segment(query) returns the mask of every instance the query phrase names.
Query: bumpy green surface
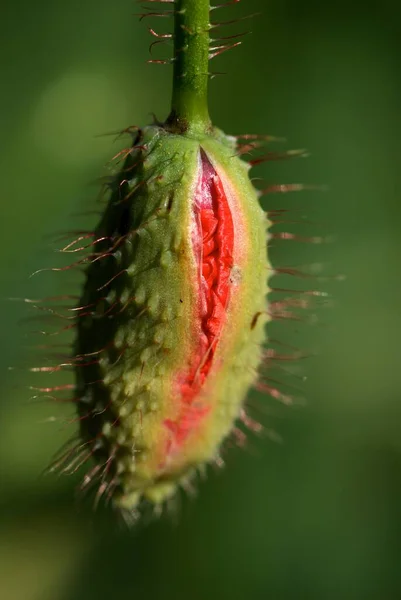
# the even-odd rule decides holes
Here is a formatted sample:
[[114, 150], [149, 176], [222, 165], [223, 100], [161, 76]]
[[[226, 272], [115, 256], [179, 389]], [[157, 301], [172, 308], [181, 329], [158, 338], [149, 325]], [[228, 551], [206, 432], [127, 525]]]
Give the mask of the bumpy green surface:
[[[254, 315], [265, 310], [267, 288], [266, 219], [248, 177], [248, 166], [235, 155], [235, 142], [218, 131], [201, 139], [168, 133], [163, 128], [151, 126], [141, 132], [122, 171], [113, 182], [111, 198], [96, 232], [96, 239], [106, 238], [95, 245], [96, 260], [87, 268], [87, 278], [80, 306], [92, 306], [80, 313], [75, 351], [84, 363], [76, 369], [82, 437], [93, 450], [95, 460], [104, 466], [104, 479], [109, 482], [117, 505], [131, 509], [142, 496], [156, 503], [161, 502], [174, 492], [180, 480], [190, 475], [198, 467], [215, 459], [221, 444], [231, 430], [258, 366], [266, 319], [263, 313], [252, 329]], [[212, 368], [201, 393], [201, 401], [212, 408], [197, 432], [189, 438], [178, 457], [161, 472], [160, 468], [167, 431], [162, 421], [177, 414], [180, 400], [172, 390], [175, 376], [187, 363], [193, 349], [193, 319], [197, 308], [197, 291], [193, 283], [197, 267], [193, 257], [190, 228], [194, 187], [197, 182], [200, 146], [205, 151], [222, 181], [227, 194], [231, 199], [233, 216], [241, 225], [235, 244], [241, 248], [241, 260], [232, 269], [232, 290], [226, 325], [218, 345]]]

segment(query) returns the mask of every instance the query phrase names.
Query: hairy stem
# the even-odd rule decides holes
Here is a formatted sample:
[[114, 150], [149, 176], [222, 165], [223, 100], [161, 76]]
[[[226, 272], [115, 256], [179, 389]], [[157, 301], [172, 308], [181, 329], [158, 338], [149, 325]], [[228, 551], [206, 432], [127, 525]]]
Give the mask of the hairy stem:
[[208, 110], [208, 101], [207, 97], [208, 85], [209, 37], [209, 22], [210, 0], [175, 0], [174, 7], [174, 65], [172, 103], [170, 115], [167, 122], [171, 129], [182, 132], [200, 132], [205, 131], [211, 126]]

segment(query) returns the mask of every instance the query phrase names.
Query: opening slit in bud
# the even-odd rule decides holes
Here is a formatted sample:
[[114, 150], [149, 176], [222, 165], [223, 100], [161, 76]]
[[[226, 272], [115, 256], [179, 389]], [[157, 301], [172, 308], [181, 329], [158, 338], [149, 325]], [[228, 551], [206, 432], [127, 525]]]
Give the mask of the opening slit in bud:
[[200, 149], [200, 170], [193, 201], [192, 220], [192, 243], [194, 256], [198, 267], [198, 279], [196, 283], [198, 290], [197, 313], [194, 329], [196, 333], [188, 368], [177, 377], [181, 405], [178, 417], [174, 420], [166, 419], [164, 423], [171, 433], [168, 440], [166, 456], [171, 455], [181, 447], [190, 433], [196, 429], [202, 420], [212, 408], [204, 402], [198, 402], [198, 397], [211, 369], [222, 331], [225, 325], [228, 306], [230, 299], [230, 280], [233, 263], [234, 239], [234, 224], [229, 204], [221, 181], [203, 149]]

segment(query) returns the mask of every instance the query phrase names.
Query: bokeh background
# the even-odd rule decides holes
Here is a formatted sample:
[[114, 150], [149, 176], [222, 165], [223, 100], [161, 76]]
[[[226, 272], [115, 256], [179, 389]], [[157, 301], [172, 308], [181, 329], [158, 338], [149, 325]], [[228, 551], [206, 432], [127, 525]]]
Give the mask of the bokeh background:
[[[76, 292], [79, 280], [68, 273], [30, 273], [59, 261], [51, 234], [93, 224], [94, 217], [77, 218], [74, 213], [88, 208], [97, 188], [92, 183], [122, 143], [98, 134], [148, 122], [152, 111], [161, 119], [168, 115], [171, 67], [146, 64], [150, 39], [146, 25], [168, 29], [169, 23], [137, 22], [138, 8], [132, 0], [70, 2], [7, 2], [2, 6], [0, 123], [1, 127], [0, 298], [2, 313], [0, 333], [0, 597], [5, 600], [100, 600], [112, 598], [231, 599], [391, 600], [401, 598], [401, 383], [400, 352], [401, 152], [401, 7], [396, 0], [358, 2], [305, 0], [250, 0], [218, 12], [221, 20], [261, 11], [259, 16], [226, 29], [223, 35], [253, 29], [242, 46], [215, 60], [214, 69], [228, 73], [211, 81], [211, 113], [216, 124], [230, 133], [261, 132], [287, 138], [273, 149], [308, 148], [310, 158], [267, 163], [253, 173], [268, 183], [299, 182], [328, 185], [328, 191], [271, 197], [270, 206], [294, 208], [293, 219], [308, 217], [312, 224], [294, 225], [299, 231], [334, 236], [331, 244], [276, 243], [272, 251], [274, 265], [323, 265], [320, 277], [307, 283], [329, 291], [333, 299], [307, 312], [305, 322], [273, 328], [271, 334], [312, 355], [295, 368], [297, 402], [286, 408], [262, 396], [254, 400], [264, 407], [259, 419], [273, 435], [251, 438], [247, 450], [233, 449], [227, 456], [227, 469], [211, 472], [195, 500], [182, 495], [176, 514], [136, 526], [131, 532], [109, 520], [108, 514], [74, 501], [75, 477], [41, 476], [50, 458], [74, 430], [72, 408], [34, 401], [30, 387], [39, 381], [25, 368], [44, 361], [31, 347], [48, 341], [35, 332], [42, 328], [28, 305], [8, 299]], [[169, 55], [170, 48], [154, 48], [155, 57]]]

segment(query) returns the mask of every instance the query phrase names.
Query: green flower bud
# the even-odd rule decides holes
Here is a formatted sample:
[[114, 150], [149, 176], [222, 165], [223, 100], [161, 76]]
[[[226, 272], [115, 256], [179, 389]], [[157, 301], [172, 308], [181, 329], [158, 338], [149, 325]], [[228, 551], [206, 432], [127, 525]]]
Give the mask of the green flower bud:
[[235, 140], [216, 130], [197, 135], [173, 134], [165, 126], [150, 126], [140, 131], [121, 172], [113, 183], [113, 191], [106, 211], [95, 233], [96, 244], [95, 257], [88, 269], [81, 305], [95, 307], [95, 311], [79, 318], [75, 352], [82, 362], [76, 370], [82, 438], [103, 468], [116, 505], [132, 509], [142, 496], [158, 505], [174, 493], [178, 484], [204, 464], [216, 460], [222, 443], [232, 429], [261, 360], [266, 315], [265, 306], [267, 290], [266, 219], [248, 175], [249, 166], [238, 157]]

